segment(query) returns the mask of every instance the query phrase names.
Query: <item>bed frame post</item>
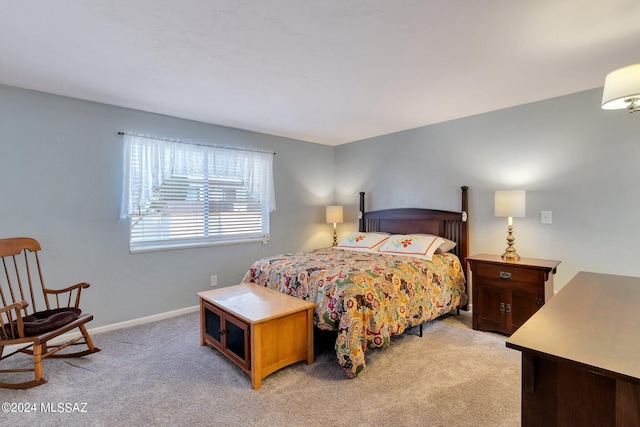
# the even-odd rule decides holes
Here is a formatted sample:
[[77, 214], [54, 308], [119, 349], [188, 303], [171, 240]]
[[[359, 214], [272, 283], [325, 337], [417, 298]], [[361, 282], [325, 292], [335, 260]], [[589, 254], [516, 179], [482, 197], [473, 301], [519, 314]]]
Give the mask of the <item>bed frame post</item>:
[[365, 202], [364, 195], [365, 197], [365, 192], [360, 192], [359, 207], [358, 217], [359, 221], [359, 232], [365, 232], [365, 225], [364, 216], [365, 206]]
[[468, 214], [468, 186], [461, 186], [462, 193], [461, 206], [462, 217], [463, 223], [461, 241], [461, 250], [460, 252], [461, 256], [462, 268], [466, 273], [466, 258], [468, 255]]
[[[466, 291], [467, 293], [467, 301], [469, 301], [469, 291], [468, 287], [469, 273], [468, 267], [466, 259], [469, 254], [468, 235], [468, 221], [469, 217], [468, 212], [468, 186], [461, 186], [462, 194], [462, 217], [463, 221], [462, 228], [460, 260], [461, 262], [461, 268], [465, 276], [467, 283]], [[465, 305], [457, 309], [457, 313], [459, 314], [461, 308], [466, 312], [468, 309], [468, 304]]]

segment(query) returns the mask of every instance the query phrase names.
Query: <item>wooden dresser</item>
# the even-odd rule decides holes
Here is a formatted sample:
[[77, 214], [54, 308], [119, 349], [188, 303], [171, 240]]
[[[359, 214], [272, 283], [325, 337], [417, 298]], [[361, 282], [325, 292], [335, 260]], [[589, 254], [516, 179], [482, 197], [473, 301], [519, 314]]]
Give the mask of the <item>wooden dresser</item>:
[[467, 258], [472, 274], [473, 329], [511, 334], [516, 330], [553, 296], [553, 277], [561, 261], [529, 258], [523, 258], [517, 261], [505, 261], [499, 255], [479, 254]]
[[506, 346], [522, 352], [522, 426], [556, 426], [607, 427], [640, 426], [640, 278], [580, 272], [545, 305], [508, 339]]

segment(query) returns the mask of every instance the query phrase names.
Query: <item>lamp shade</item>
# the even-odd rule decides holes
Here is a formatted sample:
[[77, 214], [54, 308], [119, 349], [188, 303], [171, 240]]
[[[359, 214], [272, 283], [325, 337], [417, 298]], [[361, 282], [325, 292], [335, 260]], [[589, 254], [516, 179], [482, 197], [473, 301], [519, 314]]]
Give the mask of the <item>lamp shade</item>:
[[499, 217], [526, 217], [526, 190], [501, 190], [499, 191], [495, 191], [494, 208], [495, 209], [494, 214]]
[[620, 68], [609, 73], [606, 77], [603, 93], [602, 104], [602, 109], [620, 109], [629, 108], [629, 98], [640, 98], [640, 63]]
[[326, 206], [326, 223], [343, 223], [343, 206], [339, 205], [334, 205], [332, 206]]

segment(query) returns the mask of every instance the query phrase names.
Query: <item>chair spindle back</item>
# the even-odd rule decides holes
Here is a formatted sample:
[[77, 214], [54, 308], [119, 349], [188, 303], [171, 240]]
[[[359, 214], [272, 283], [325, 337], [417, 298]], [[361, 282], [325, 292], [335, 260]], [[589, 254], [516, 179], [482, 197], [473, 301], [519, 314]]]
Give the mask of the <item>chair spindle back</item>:
[[43, 297], [45, 287], [39, 262], [38, 253], [41, 248], [36, 240], [29, 238], [10, 238], [8, 239], [0, 239], [0, 254], [2, 269], [0, 280], [0, 298], [4, 307], [23, 300], [30, 304], [23, 309], [23, 316], [29, 315], [37, 311], [43, 304], [49, 309], [49, 301]]

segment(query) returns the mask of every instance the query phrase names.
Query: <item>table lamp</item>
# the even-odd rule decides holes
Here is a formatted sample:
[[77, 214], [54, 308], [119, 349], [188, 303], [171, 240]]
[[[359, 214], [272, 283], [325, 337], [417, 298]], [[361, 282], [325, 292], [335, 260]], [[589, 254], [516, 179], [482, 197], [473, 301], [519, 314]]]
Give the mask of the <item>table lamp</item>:
[[343, 206], [339, 205], [333, 205], [331, 206], [326, 206], [326, 223], [333, 223], [333, 242], [332, 246], [337, 246], [337, 223], [343, 223]]

